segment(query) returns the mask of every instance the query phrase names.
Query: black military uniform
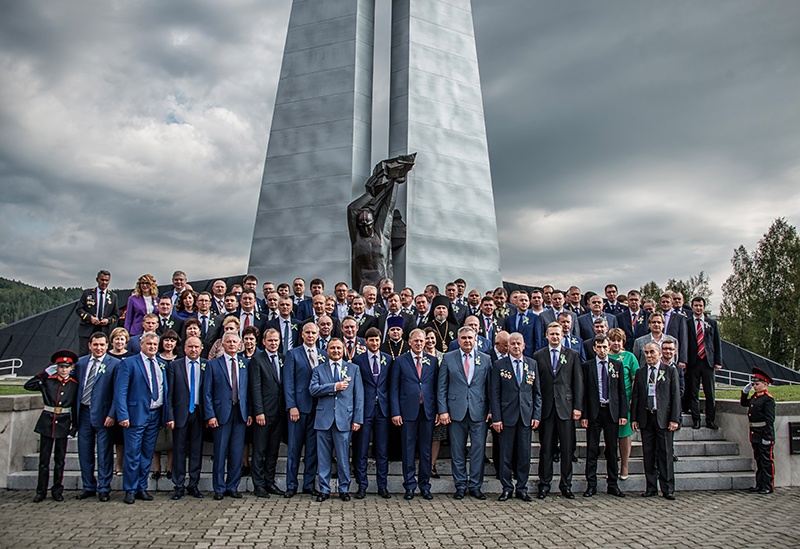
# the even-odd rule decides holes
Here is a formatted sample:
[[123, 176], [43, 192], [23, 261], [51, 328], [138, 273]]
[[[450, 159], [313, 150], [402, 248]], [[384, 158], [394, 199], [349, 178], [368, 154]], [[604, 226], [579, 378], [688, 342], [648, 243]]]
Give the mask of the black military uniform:
[[63, 475], [67, 445], [67, 438], [78, 427], [75, 418], [78, 390], [78, 381], [68, 375], [64, 378], [58, 375], [58, 368], [66, 366], [72, 367], [78, 359], [77, 355], [69, 350], [62, 350], [52, 354], [51, 361], [57, 368], [56, 373], [52, 375], [46, 370], [35, 376], [25, 383], [24, 388], [30, 391], [41, 391], [44, 404], [44, 408], [34, 430], [41, 435], [37, 492], [33, 502], [39, 502], [45, 499], [48, 490], [50, 456], [55, 446], [52, 494], [54, 500], [63, 502]]
[[[756, 464], [756, 485], [749, 491], [767, 495], [772, 492], [774, 487], [774, 471], [773, 448], [775, 438], [774, 425], [776, 410], [775, 400], [766, 389], [749, 397], [749, 385], [740, 397], [740, 405], [749, 407], [748, 412], [750, 439]], [[753, 381], [759, 380], [769, 384], [772, 380], [764, 371], [758, 368], [753, 368]]]

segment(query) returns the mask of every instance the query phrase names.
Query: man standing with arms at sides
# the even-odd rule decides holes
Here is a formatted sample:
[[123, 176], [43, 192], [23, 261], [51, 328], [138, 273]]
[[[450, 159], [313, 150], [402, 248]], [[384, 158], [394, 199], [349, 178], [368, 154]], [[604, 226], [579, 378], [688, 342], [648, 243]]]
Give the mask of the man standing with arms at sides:
[[366, 341], [367, 351], [356, 355], [352, 361], [360, 368], [364, 397], [364, 419], [363, 426], [354, 438], [354, 465], [356, 481], [360, 487], [355, 495], [356, 499], [364, 499], [368, 487], [367, 460], [370, 442], [372, 442], [376, 465], [376, 479], [379, 495], [387, 499], [391, 497], [388, 491], [388, 442], [390, 423], [389, 383], [392, 360], [391, 356], [380, 351], [381, 339], [380, 331], [375, 328], [368, 330]]
[[118, 301], [116, 294], [108, 289], [111, 276], [108, 270], [100, 270], [96, 277], [97, 287], [84, 291], [79, 301], [76, 312], [80, 319], [78, 328], [79, 348], [79, 356], [89, 353], [90, 336], [97, 332], [102, 332], [108, 336], [111, 330], [116, 324], [119, 318]]
[[563, 496], [570, 500], [575, 498], [571, 490], [572, 478], [572, 461], [571, 456], [574, 434], [574, 420], [581, 419], [584, 395], [584, 383], [579, 354], [573, 350], [562, 347], [562, 327], [557, 323], [548, 325], [546, 335], [548, 345], [535, 353], [534, 357], [539, 371], [542, 396], [542, 420], [539, 427], [540, 442], [538, 499], [545, 499], [550, 490], [553, 473], [553, 449], [557, 435], [561, 443], [561, 478], [559, 487]]
[[343, 501], [349, 501], [350, 471], [350, 442], [352, 433], [358, 431], [363, 423], [364, 397], [359, 367], [342, 359], [344, 347], [340, 339], [333, 337], [328, 346], [328, 363], [313, 370], [310, 385], [310, 394], [318, 400], [314, 424], [317, 440], [320, 492], [315, 501], [322, 502], [330, 497], [331, 488], [330, 483], [332, 463], [332, 456], [334, 452], [337, 460], [339, 498]]
[[634, 380], [631, 409], [632, 430], [641, 432], [646, 488], [643, 497], [649, 497], [658, 495], [657, 477], [664, 497], [669, 500], [674, 500], [674, 466], [672, 458], [673, 452], [673, 436], [679, 425], [681, 411], [680, 406], [679, 383], [676, 369], [665, 367], [661, 362], [661, 353], [659, 343], [649, 342], [644, 346], [645, 366], [636, 371]]
[[317, 351], [316, 344], [319, 332], [317, 324], [309, 323], [302, 327], [302, 344], [294, 348], [286, 354], [283, 383], [286, 407], [289, 413], [288, 432], [286, 484], [285, 498], [292, 498], [298, 491], [298, 473], [301, 450], [305, 449], [302, 493], [316, 497], [320, 494], [315, 487], [315, 480], [317, 473], [317, 443], [314, 422], [316, 403], [309, 390], [313, 370], [318, 367], [329, 367], [326, 354]]
[[622, 364], [618, 361], [610, 359], [608, 355], [610, 345], [606, 335], [597, 335], [594, 339], [595, 359], [582, 363], [585, 386], [585, 396], [584, 415], [581, 421], [581, 426], [587, 429], [587, 458], [585, 471], [587, 484], [583, 497], [591, 497], [597, 493], [597, 458], [599, 454], [600, 434], [602, 430], [605, 447], [605, 456], [607, 467], [607, 493], [619, 497], [626, 496], [618, 487], [618, 434], [620, 426], [627, 424], [628, 405], [622, 373]]
[[222, 280], [216, 280], [212, 286], [212, 292], [213, 298], [211, 308], [215, 315], [219, 315], [225, 313], [224, 299], [227, 292], [227, 284]]
[[[487, 499], [481, 490], [484, 478], [484, 454], [487, 434], [486, 423], [490, 416], [488, 401], [488, 384], [491, 361], [489, 356], [474, 350], [476, 333], [471, 328], [463, 327], [458, 330], [459, 350], [446, 353], [442, 359], [438, 375], [438, 403], [439, 419], [442, 424], [450, 426], [448, 430], [450, 441], [452, 470], [455, 487], [454, 499], [462, 500], [468, 489], [470, 496], [480, 500]], [[468, 478], [466, 466], [468, 437], [470, 441], [470, 469]]]
[[630, 290], [627, 295], [628, 299], [628, 310], [615, 314], [619, 326], [625, 332], [626, 338], [625, 350], [632, 351], [635, 340], [647, 334], [649, 330], [649, 313], [641, 309], [641, 293], [637, 290]]
[[705, 316], [705, 298], [697, 296], [691, 300], [692, 316], [689, 320], [690, 324], [688, 342], [689, 346], [687, 367], [686, 371], [689, 379], [689, 395], [694, 429], [700, 428], [699, 390], [701, 381], [705, 397], [706, 426], [711, 429], [718, 429], [715, 420], [715, 371], [722, 369], [721, 342], [719, 329], [716, 321]]
[[250, 400], [255, 424], [253, 430], [253, 447], [252, 476], [255, 496], [267, 498], [271, 494], [283, 495], [285, 493], [275, 483], [276, 469], [281, 439], [284, 431], [286, 410], [282, 380], [284, 357], [279, 354], [280, 334], [275, 328], [267, 328], [263, 335], [264, 352], [255, 352], [249, 366], [249, 374]]
[[[409, 500], [413, 499], [415, 490], [419, 486], [423, 498], [430, 501], [433, 497], [430, 491], [431, 455], [433, 429], [438, 420], [436, 412], [438, 362], [436, 357], [424, 353], [425, 335], [421, 329], [414, 329], [409, 336], [410, 352], [401, 355], [393, 362], [390, 372], [390, 405], [393, 424], [401, 428], [402, 461], [405, 493], [404, 499]], [[415, 460], [419, 452], [419, 473], [417, 478]]]
[[[207, 426], [212, 429], [214, 452], [212, 485], [214, 490], [214, 500], [221, 500], [225, 495], [237, 499], [242, 497], [238, 490], [241, 478], [242, 458], [244, 448], [246, 427], [252, 423], [248, 401], [248, 360], [237, 355], [240, 339], [237, 333], [229, 332], [222, 335], [224, 354], [218, 358], [209, 361], [203, 377], [204, 412], [207, 419]], [[225, 465], [227, 459], [227, 477]]]
[[526, 356], [532, 357], [533, 353], [543, 345], [544, 340], [539, 316], [529, 310], [530, 302], [527, 292], [520, 291], [517, 297], [517, 314], [508, 316], [505, 321], [505, 330], [510, 333], [518, 332], [524, 337], [524, 351]]
[[[75, 416], [77, 424], [74, 428], [78, 433], [78, 450], [81, 473], [82, 491], [76, 498], [80, 500], [91, 498], [98, 494], [101, 502], [108, 502], [113, 472], [113, 449], [112, 428], [115, 422], [116, 412], [114, 408], [114, 381], [119, 360], [107, 354], [108, 338], [104, 332], [95, 332], [89, 342], [90, 354], [81, 357], [76, 364], [72, 375], [78, 380], [78, 393]], [[95, 446], [97, 450], [97, 479], [94, 474], [95, 456]]]
[[494, 363], [491, 370], [489, 388], [492, 419], [492, 428], [498, 433], [500, 449], [499, 455], [500, 477], [503, 489], [498, 501], [507, 501], [515, 491], [512, 479], [512, 464], [515, 464], [513, 475], [517, 480], [516, 497], [530, 503], [531, 499], [527, 492], [527, 484], [530, 468], [532, 429], [538, 428], [541, 416], [541, 396], [538, 369], [535, 361], [523, 355], [525, 345], [523, 336], [516, 331], [509, 336], [509, 356]]
[[115, 399], [117, 419], [120, 426], [124, 428], [124, 458], [123, 487], [126, 493], [123, 501], [127, 504], [133, 504], [136, 499], [151, 501], [155, 498], [147, 492], [149, 474], [158, 435], [159, 428], [165, 425], [171, 429], [174, 425], [169, 415], [168, 384], [166, 374], [166, 363], [156, 357], [160, 338], [154, 332], [145, 332], [141, 338], [141, 352], [124, 360], [118, 365], [115, 383]]
[[[195, 498], [203, 498], [198, 486], [201, 471], [203, 432], [202, 396], [203, 392], [202, 375], [207, 363], [206, 359], [199, 358], [203, 347], [201, 340], [196, 337], [188, 337], [184, 345], [185, 356], [170, 362], [167, 367], [167, 376], [172, 416], [174, 420], [173, 439], [173, 463], [172, 480], [175, 488], [171, 500], [179, 500], [187, 493]], [[185, 485], [187, 456], [189, 463], [189, 484]]]

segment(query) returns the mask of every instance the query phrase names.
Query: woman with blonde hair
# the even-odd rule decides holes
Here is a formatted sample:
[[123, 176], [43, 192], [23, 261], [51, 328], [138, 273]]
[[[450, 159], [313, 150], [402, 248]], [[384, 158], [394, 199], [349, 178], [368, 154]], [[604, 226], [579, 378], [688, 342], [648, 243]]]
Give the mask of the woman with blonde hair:
[[128, 299], [125, 315], [124, 327], [131, 337], [139, 335], [143, 332], [142, 321], [145, 315], [157, 311], [158, 288], [155, 278], [150, 274], [144, 274], [138, 279], [132, 294]]

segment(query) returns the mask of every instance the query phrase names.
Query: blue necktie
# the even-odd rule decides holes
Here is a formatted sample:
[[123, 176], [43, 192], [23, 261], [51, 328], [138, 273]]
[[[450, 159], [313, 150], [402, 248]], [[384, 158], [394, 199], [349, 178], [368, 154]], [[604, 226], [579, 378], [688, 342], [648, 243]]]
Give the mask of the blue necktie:
[[152, 357], [149, 360], [151, 379], [151, 400], [155, 402], [158, 400], [159, 393], [158, 386], [155, 361]]
[[522, 379], [522, 374], [521, 361], [519, 360], [515, 360], [516, 370], [516, 375], [518, 383], [518, 385], [521, 385]]
[[600, 361], [601, 369], [601, 397], [603, 401], [608, 401], [608, 388], [609, 382], [607, 365], [607, 361]]
[[190, 397], [189, 412], [193, 413], [195, 409], [195, 396], [196, 392], [195, 377], [195, 361], [190, 361]]
[[552, 363], [553, 373], [555, 374], [557, 370], [559, 352], [558, 349], [553, 349], [551, 350], [552, 356]]
[[521, 313], [517, 315], [516, 331], [519, 332], [521, 320], [523, 315]]

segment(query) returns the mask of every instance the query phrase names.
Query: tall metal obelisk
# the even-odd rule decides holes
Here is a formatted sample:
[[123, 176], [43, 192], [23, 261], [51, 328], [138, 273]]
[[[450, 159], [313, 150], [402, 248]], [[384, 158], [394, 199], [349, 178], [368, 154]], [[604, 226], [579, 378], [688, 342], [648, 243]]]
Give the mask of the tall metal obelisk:
[[[345, 206], [360, 193], [370, 172], [374, 0], [293, 0], [248, 269], [262, 280], [289, 281], [296, 276], [324, 278], [329, 284], [350, 279], [350, 247]], [[501, 284], [498, 238], [470, 0], [393, 0], [389, 140], [389, 156], [417, 152], [417, 161], [406, 185], [402, 185], [397, 205], [407, 225], [407, 242], [394, 259], [395, 286], [408, 285], [420, 292], [427, 283], [441, 284], [463, 276], [471, 288], [490, 289]]]

